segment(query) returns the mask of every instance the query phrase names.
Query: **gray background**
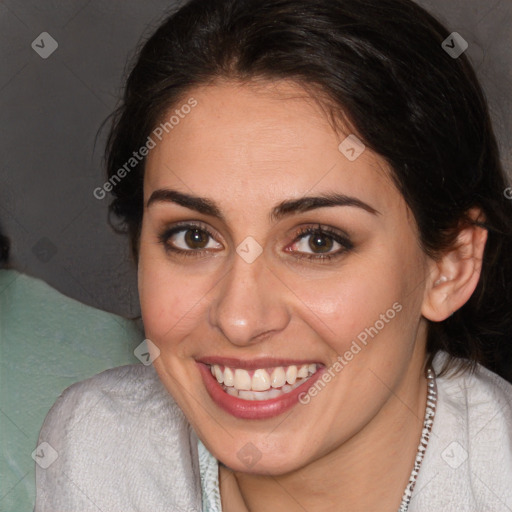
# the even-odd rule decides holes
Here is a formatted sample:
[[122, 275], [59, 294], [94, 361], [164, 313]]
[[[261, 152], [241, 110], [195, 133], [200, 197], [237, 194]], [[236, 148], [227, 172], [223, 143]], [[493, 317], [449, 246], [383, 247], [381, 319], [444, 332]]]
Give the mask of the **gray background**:
[[[108, 197], [101, 201], [94, 198], [92, 191], [105, 182], [101, 160], [105, 131], [94, 146], [96, 133], [104, 119], [112, 112], [118, 100], [127, 58], [131, 57], [141, 38], [148, 36], [175, 2], [167, 0], [153, 0], [116, 2], [103, 0], [17, 0], [2, 0], [0, 4], [1, 44], [0, 79], [0, 220], [3, 231], [11, 238], [12, 250], [11, 267], [43, 279], [66, 295], [102, 309], [127, 316], [139, 315], [134, 264], [130, 260], [127, 239], [113, 233], [107, 222]], [[512, 0], [423, 0], [418, 2], [440, 18], [451, 32], [458, 31], [469, 43], [468, 52], [488, 96], [506, 169], [510, 174], [512, 165], [512, 147], [510, 136], [512, 125]], [[47, 59], [42, 59], [30, 45], [43, 32], [48, 32], [58, 43], [58, 49]]]

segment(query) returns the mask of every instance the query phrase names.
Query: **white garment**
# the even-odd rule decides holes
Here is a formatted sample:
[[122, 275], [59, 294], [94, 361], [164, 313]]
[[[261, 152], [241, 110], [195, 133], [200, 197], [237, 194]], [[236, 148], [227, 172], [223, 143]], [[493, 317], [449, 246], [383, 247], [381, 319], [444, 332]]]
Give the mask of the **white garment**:
[[[38, 445], [47, 442], [59, 455], [46, 469], [36, 464], [36, 512], [169, 512], [221, 512], [217, 462], [199, 441], [181, 411], [164, 388], [152, 366], [134, 365], [115, 368], [69, 387], [59, 398], [48, 414], [41, 430]], [[431, 436], [412, 497], [409, 512], [512, 512], [512, 385], [482, 367], [474, 373], [437, 378], [438, 402]], [[44, 444], [39, 459], [44, 467], [52, 460], [53, 451]], [[438, 369], [445, 354], [439, 353], [434, 360], [434, 370]]]
[[[473, 375], [465, 373], [461, 376], [437, 378], [438, 400], [432, 431], [411, 500], [408, 512], [512, 512], [512, 385], [495, 374], [480, 366]], [[434, 369], [438, 368], [446, 354], [439, 353], [434, 360]]]

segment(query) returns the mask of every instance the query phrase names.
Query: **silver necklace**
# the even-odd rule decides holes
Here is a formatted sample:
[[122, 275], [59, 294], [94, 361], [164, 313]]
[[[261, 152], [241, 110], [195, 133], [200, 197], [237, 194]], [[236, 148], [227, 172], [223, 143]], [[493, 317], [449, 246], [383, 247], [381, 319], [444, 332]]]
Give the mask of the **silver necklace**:
[[423, 427], [421, 437], [412, 471], [407, 486], [406, 486], [398, 512], [407, 512], [419, 471], [431, 433], [436, 409], [437, 397], [437, 388], [435, 374], [432, 368], [428, 368], [426, 373], [427, 381], [427, 401]]

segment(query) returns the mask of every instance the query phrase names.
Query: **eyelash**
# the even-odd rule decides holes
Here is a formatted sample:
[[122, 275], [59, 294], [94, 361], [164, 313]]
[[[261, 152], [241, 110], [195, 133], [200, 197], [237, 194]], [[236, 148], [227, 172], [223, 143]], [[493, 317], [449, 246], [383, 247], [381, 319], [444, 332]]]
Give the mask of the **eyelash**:
[[[307, 235], [316, 235], [327, 236], [342, 246], [343, 248], [334, 253], [322, 254], [321, 253], [315, 254], [297, 253], [295, 256], [300, 259], [314, 260], [322, 262], [331, 260], [339, 257], [352, 249], [353, 245], [347, 237], [340, 234], [329, 227], [318, 225], [300, 228], [296, 234], [294, 239], [292, 245], [298, 242]], [[163, 244], [166, 251], [172, 252], [181, 256], [190, 257], [202, 257], [204, 252], [208, 251], [207, 249], [199, 250], [184, 250], [174, 247], [169, 244], [169, 239], [175, 234], [193, 229], [199, 230], [208, 235], [209, 238], [215, 239], [214, 234], [210, 231], [206, 225], [199, 223], [188, 223], [177, 225], [161, 233], [158, 237], [159, 243]]]
[[176, 225], [171, 228], [166, 230], [158, 236], [159, 242], [165, 246], [165, 250], [181, 256], [190, 257], [202, 257], [205, 250], [183, 250], [169, 245], [169, 239], [175, 234], [193, 229], [199, 230], [207, 234], [209, 238], [215, 239], [214, 234], [210, 231], [206, 225], [199, 223], [196, 224], [186, 223]]
[[340, 234], [331, 228], [325, 226], [323, 227], [319, 225], [303, 227], [299, 229], [292, 244], [295, 244], [307, 235], [316, 235], [327, 236], [342, 246], [344, 248], [333, 253], [321, 254], [311, 254], [299, 253], [295, 256], [300, 259], [304, 258], [309, 260], [328, 261], [341, 256], [352, 249], [353, 245], [347, 237]]

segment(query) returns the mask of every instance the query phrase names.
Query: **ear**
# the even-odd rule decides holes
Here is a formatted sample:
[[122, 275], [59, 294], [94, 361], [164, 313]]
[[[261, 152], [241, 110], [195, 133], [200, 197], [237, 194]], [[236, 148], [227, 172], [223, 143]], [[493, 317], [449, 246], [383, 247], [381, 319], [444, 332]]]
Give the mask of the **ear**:
[[[464, 305], [469, 299], [477, 286], [481, 272], [483, 257], [488, 231], [479, 225], [470, 225], [464, 227], [458, 234], [454, 247], [450, 249], [437, 260], [429, 260], [430, 269], [425, 288], [425, 293], [422, 308], [422, 313], [424, 317], [432, 321], [439, 322], [444, 320]], [[473, 208], [468, 213], [473, 221], [482, 222], [483, 214], [479, 209]]]

